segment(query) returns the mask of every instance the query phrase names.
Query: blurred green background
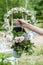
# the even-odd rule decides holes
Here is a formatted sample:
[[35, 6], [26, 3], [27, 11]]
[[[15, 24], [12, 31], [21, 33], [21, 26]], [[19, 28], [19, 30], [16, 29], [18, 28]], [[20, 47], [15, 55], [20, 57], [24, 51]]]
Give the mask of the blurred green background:
[[[42, 27], [43, 27], [43, 0], [0, 0], [0, 28], [2, 26], [4, 19], [4, 14], [9, 10], [14, 7], [22, 7], [20, 6], [25, 7], [26, 7], [26, 1], [27, 3], [27, 9], [33, 12], [33, 15], [34, 13], [37, 20], [38, 20], [37, 25], [37, 26]], [[19, 14], [18, 13], [18, 15], [19, 15]]]
[[39, 19], [43, 19], [43, 0], [4, 0], [0, 0], [0, 20], [3, 20], [3, 16], [7, 11], [7, 7], [8, 9], [9, 10], [14, 7], [21, 7], [19, 6], [25, 7], [26, 5], [26, 1], [28, 2], [27, 5], [27, 9], [34, 10], [37, 18]]

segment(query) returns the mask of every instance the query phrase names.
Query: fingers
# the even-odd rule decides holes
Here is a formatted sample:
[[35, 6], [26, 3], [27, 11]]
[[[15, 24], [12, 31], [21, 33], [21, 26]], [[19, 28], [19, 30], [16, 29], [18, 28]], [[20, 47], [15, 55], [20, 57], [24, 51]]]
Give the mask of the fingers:
[[15, 24], [17, 24], [17, 19], [14, 19], [13, 22]]
[[14, 19], [13, 22], [14, 20], [14, 24], [21, 25], [22, 25], [22, 21], [19, 19]]
[[14, 24], [16, 24], [17, 26], [21, 26], [20, 27], [25, 25], [26, 21], [23, 19], [14, 19]]
[[22, 21], [20, 20], [18, 20], [19, 24], [22, 25]]

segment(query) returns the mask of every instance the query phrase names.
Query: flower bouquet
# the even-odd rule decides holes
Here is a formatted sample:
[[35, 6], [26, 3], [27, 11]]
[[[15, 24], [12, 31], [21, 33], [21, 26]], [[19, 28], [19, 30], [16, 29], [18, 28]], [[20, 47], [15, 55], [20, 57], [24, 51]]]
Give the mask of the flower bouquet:
[[15, 50], [19, 58], [24, 51], [25, 53], [30, 55], [34, 52], [33, 47], [34, 47], [34, 43], [32, 43], [29, 39], [29, 38], [28, 34], [24, 33], [23, 31], [17, 32], [13, 30], [14, 42], [14, 43], [11, 48], [15, 49], [14, 50], [14, 52]]

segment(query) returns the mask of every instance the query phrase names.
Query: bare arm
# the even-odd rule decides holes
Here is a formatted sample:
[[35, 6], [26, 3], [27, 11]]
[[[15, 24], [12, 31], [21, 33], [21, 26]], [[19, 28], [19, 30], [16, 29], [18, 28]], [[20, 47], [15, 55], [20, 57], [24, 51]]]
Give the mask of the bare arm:
[[41, 35], [43, 35], [43, 29], [41, 28], [39, 28], [29, 23], [27, 23], [26, 22], [25, 27]]
[[16, 24], [29, 29], [32, 31], [33, 31], [41, 35], [43, 35], [43, 29], [41, 28], [39, 28], [29, 23], [26, 23], [28, 22], [22, 19], [20, 19], [18, 20], [17, 18], [16, 22], [13, 23], [17, 23]]

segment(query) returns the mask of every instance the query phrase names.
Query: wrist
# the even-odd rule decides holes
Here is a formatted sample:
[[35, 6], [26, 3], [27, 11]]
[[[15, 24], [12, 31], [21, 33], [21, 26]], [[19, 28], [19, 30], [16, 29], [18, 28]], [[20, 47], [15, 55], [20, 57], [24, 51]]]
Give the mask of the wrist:
[[26, 27], [27, 29], [28, 24], [26, 20], [23, 25], [23, 27]]

